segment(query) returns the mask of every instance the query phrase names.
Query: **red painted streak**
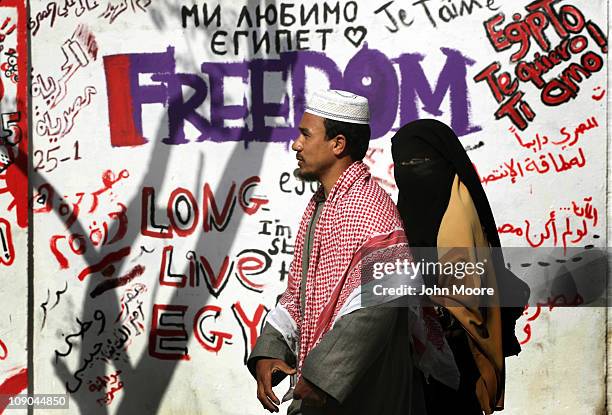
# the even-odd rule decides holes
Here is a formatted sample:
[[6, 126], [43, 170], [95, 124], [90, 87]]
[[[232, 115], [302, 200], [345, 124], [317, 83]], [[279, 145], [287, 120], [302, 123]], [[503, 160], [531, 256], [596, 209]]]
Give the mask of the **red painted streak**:
[[0, 414], [2, 414], [9, 402], [9, 397], [14, 396], [18, 394], [27, 388], [28, 382], [28, 373], [27, 368], [23, 368], [22, 370], [6, 379], [0, 386]]
[[79, 273], [78, 278], [81, 281], [90, 274], [98, 272], [103, 270], [107, 266], [112, 263], [117, 261], [130, 254], [132, 248], [128, 246], [117, 251], [111, 253], [107, 255], [98, 263], [91, 266], [86, 267]]
[[[238, 272], [241, 278], [246, 284], [255, 289], [260, 289], [265, 286], [262, 284], [258, 284], [254, 282], [249, 279], [244, 275], [243, 271], [256, 271], [264, 267], [264, 263], [261, 259], [254, 257], [243, 257], [238, 260]], [[256, 265], [245, 265], [250, 263], [254, 263]]]
[[145, 144], [146, 142], [141, 133], [137, 130], [133, 117], [133, 103], [130, 86], [131, 84], [129, 75], [131, 66], [129, 56], [125, 55], [112, 55], [103, 57], [107, 85], [108, 105], [109, 121], [112, 146], [135, 146]]
[[0, 258], [0, 264], [3, 264], [9, 266], [13, 263], [15, 257], [15, 253], [11, 231], [11, 227], [9, 222], [5, 218], [0, 218], [0, 223], [6, 231], [4, 235], [4, 241], [7, 250], [4, 254], [9, 256], [7, 258], [3, 255]]
[[229, 265], [229, 257], [225, 255], [225, 257], [217, 275], [215, 276], [214, 272], [211, 265], [208, 261], [204, 256], [200, 256], [201, 264], [205, 268], [206, 274], [214, 290], [218, 290], [222, 286], [223, 286], [226, 280], [230, 276], [226, 273]]
[[592, 99], [597, 100], [595, 101], [600, 101], [604, 96], [606, 91], [605, 90], [599, 95], [595, 95], [597, 94], [592, 95]]
[[128, 224], [128, 218], [126, 213], [127, 211], [127, 207], [121, 203], [118, 203], [121, 208], [121, 211], [108, 213], [108, 215], [110, 218], [118, 220], [119, 222], [117, 233], [115, 235], [108, 243], [108, 245], [113, 244], [119, 241], [124, 237], [127, 232]]
[[[20, 154], [27, 155], [28, 145], [27, 115], [28, 113], [28, 93], [27, 88], [29, 80], [27, 70], [28, 65], [27, 60], [28, 55], [27, 32], [27, 14], [25, 6], [25, 2], [17, 0], [9, 2], [4, 1], [3, 5], [14, 4], [17, 9], [18, 15], [18, 36], [17, 40], [18, 60], [18, 78], [20, 81], [17, 88], [17, 108], [21, 115], [20, 124], [22, 132], [22, 139], [19, 145]], [[27, 157], [23, 167], [27, 175]], [[27, 176], [26, 177], [26, 186], [24, 191], [26, 194], [26, 202], [27, 200]]]
[[13, 205], [15, 206], [18, 226], [22, 228], [26, 228], [28, 224], [28, 200], [27, 195], [28, 183], [27, 170], [28, 154], [27, 156], [28, 144], [27, 118], [28, 104], [27, 86], [28, 84], [27, 61], [28, 54], [27, 33], [27, 15], [25, 7], [26, 2], [18, 0], [4, 0], [2, 3], [3, 8], [10, 7], [15, 7], [17, 10], [17, 27], [18, 75], [17, 96], [15, 97], [17, 102], [17, 109], [21, 117], [18, 125], [21, 130], [21, 140], [18, 145], [19, 153], [13, 164], [6, 171], [6, 181], [8, 189], [14, 199]]
[[259, 304], [255, 312], [252, 320], [249, 320], [244, 310], [239, 301], [237, 301], [232, 307], [239, 316], [240, 320], [239, 322], [242, 326], [242, 322], [249, 330], [249, 342], [247, 348], [249, 345], [251, 351], [256, 343], [257, 337], [257, 328], [263, 317], [266, 309], [262, 304]]
[[125, 275], [121, 277], [114, 279], [104, 281], [96, 286], [90, 295], [93, 299], [106, 291], [123, 286], [130, 282], [130, 281], [144, 273], [145, 267], [141, 265], [137, 265]]
[[17, 225], [22, 228], [27, 228], [28, 222], [28, 208], [27, 189], [28, 185], [27, 168], [27, 156], [20, 151], [20, 152], [16, 159], [7, 169], [5, 178], [8, 190], [14, 200], [11, 204], [16, 208]]
[[61, 253], [57, 247], [57, 242], [61, 239], [65, 239], [65, 236], [61, 235], [55, 235], [50, 238], [50, 247], [51, 251], [58, 262], [60, 269], [68, 269], [69, 265], [67, 258]]

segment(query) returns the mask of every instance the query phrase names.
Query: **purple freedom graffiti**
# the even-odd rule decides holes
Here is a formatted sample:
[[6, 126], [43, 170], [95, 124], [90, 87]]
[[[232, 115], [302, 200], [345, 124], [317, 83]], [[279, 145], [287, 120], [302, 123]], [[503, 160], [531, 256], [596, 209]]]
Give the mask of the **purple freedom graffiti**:
[[[307, 69], [315, 69], [326, 75], [332, 88], [343, 89], [368, 97], [372, 111], [372, 138], [380, 138], [391, 130], [398, 116], [400, 126], [419, 117], [419, 102], [423, 111], [435, 116], [444, 115], [441, 106], [447, 94], [449, 98], [451, 126], [459, 136], [479, 131], [480, 127], [471, 123], [466, 69], [475, 62], [454, 49], [440, 48], [447, 60], [433, 84], [420, 65], [425, 56], [417, 53], [403, 54], [393, 59], [366, 44], [350, 59], [342, 73], [331, 58], [320, 52], [306, 51], [281, 53], [279, 59], [262, 59], [225, 63], [204, 62], [201, 67], [209, 82], [205, 82], [200, 74], [176, 73], [173, 46], [160, 53], [139, 53], [104, 56], [104, 63], [107, 85], [111, 142], [112, 146], [138, 146], [148, 142], [142, 130], [142, 105], [154, 103], [161, 104], [167, 109], [169, 135], [161, 141], [172, 146], [189, 142], [184, 133], [186, 120], [201, 134], [194, 141], [251, 141], [288, 142], [293, 139], [304, 107], [303, 99], [306, 85]], [[241, 103], [225, 103], [225, 79], [239, 77], [245, 86]], [[285, 91], [278, 102], [265, 102], [264, 90], [271, 87], [268, 74], [280, 74], [281, 82], [274, 84], [274, 89]], [[208, 119], [196, 111], [209, 99], [210, 115]], [[139, 74], [150, 74], [155, 84], [140, 85]], [[190, 87], [194, 92], [186, 99], [182, 91], [184, 85]], [[268, 123], [271, 117], [282, 118], [284, 125]], [[243, 126], [227, 126], [226, 121], [242, 120]], [[247, 126], [244, 121], [249, 115], [252, 120]], [[251, 98], [248, 104], [246, 98], [248, 91]], [[290, 97], [287, 90], [294, 91]], [[397, 64], [399, 76], [394, 68]]]

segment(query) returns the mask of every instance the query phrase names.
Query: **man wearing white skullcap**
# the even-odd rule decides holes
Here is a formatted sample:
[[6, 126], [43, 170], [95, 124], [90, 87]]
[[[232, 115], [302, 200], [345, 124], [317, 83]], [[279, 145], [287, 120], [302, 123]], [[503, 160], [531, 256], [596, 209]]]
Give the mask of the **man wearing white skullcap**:
[[267, 321], [246, 365], [257, 380], [257, 396], [263, 406], [271, 412], [278, 412], [280, 401], [271, 388], [290, 374], [294, 390], [287, 393], [283, 401], [293, 398], [288, 414], [378, 414], [393, 415], [421, 413], [422, 397], [421, 385], [413, 372], [408, 331], [408, 315], [406, 309], [387, 307], [362, 307], [360, 300], [362, 259], [369, 255], [376, 255], [382, 260], [394, 261], [398, 254], [409, 255], [400, 217], [392, 200], [375, 182], [362, 160], [369, 146], [370, 132], [370, 113], [367, 99], [353, 93], [339, 90], [318, 91], [307, 98], [304, 113], [299, 126], [299, 134], [292, 146], [299, 164], [295, 174], [304, 180], [319, 181], [321, 185], [310, 201], [302, 218], [296, 239], [294, 258], [290, 268], [287, 288], [274, 310], [268, 314]]

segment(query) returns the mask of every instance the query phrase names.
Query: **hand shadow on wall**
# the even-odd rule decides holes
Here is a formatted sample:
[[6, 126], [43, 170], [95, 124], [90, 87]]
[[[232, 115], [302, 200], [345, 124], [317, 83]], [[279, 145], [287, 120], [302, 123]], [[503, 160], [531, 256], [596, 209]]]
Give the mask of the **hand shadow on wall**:
[[[120, 369], [123, 388], [115, 398], [119, 400], [117, 414], [157, 413], [180, 360], [161, 360], [150, 357], [146, 348], [139, 359], [133, 359], [125, 351], [120, 358], [111, 361], [114, 368], [108, 368], [105, 362], [99, 359], [85, 366], [86, 380], [94, 380]], [[79, 339], [74, 342], [79, 351], [77, 370], [91, 355], [97, 344], [106, 340], [113, 329], [114, 319], [120, 312], [120, 302], [114, 289], [93, 298], [90, 294], [101, 280], [99, 274], [88, 275], [82, 310], [78, 319], [83, 323], [92, 322], [91, 328]], [[137, 192], [127, 205], [129, 221], [128, 231], [122, 242], [122, 247], [132, 246], [132, 254], [115, 263], [115, 270], [127, 269], [140, 248], [133, 245], [139, 236], [140, 204], [140, 192], [144, 186], [159, 186], [166, 179], [170, 147], [161, 143], [164, 127], [160, 121], [148, 170], [141, 183], [133, 187]], [[266, 145], [253, 145], [249, 147], [247, 165], [244, 158], [244, 151], [238, 143], [233, 151], [222, 173], [217, 187], [223, 195], [234, 180], [246, 177], [240, 174], [259, 175]], [[202, 235], [190, 250], [200, 255], [207, 251], [228, 253], [237, 237], [237, 231], [245, 213], [237, 212], [231, 225], [223, 233], [212, 232]], [[95, 401], [101, 394], [93, 394], [89, 389], [90, 384], [83, 381], [77, 391], [71, 394], [72, 402], [77, 404], [81, 414], [108, 414], [108, 408]], [[205, 288], [199, 296], [181, 295], [181, 288], [172, 288], [173, 292], [167, 305], [188, 305], [190, 310], [198, 309], [209, 301], [210, 294]], [[51, 361], [58, 379], [73, 391], [79, 382], [61, 356], [55, 363], [55, 356]], [[86, 266], [94, 265], [113, 249], [87, 250], [83, 256]], [[78, 220], [70, 226], [69, 231], [74, 234], [87, 235], [86, 224]], [[194, 173], [195, 183], [201, 183], [205, 159], [202, 153], [198, 168]], [[141, 334], [148, 337], [152, 310], [146, 310], [144, 314], [145, 331]], [[94, 319], [94, 315], [100, 316], [98, 309], [105, 314], [105, 328], [100, 333], [101, 323]], [[155, 301], [160, 287], [156, 284], [154, 289], [149, 291], [149, 300], [152, 305]], [[46, 183], [45, 178], [33, 171], [30, 179], [34, 183]], [[146, 269], [148, 279], [157, 282], [156, 269]], [[186, 344], [190, 342], [192, 325], [186, 322], [187, 339]], [[247, 5], [253, 11], [260, 1], [249, 0]], [[54, 204], [54, 213], [60, 217], [59, 207]], [[201, 190], [197, 190], [196, 200], [202, 200]], [[109, 234], [117, 232], [115, 220]], [[244, 61], [250, 61], [254, 56], [244, 56]], [[205, 360], [191, 364], [206, 365]], [[66, 346], [63, 342], [59, 348], [63, 352]], [[201, 398], [206, 399], [206, 392], [202, 392]], [[55, 196], [64, 194], [54, 190]], [[200, 68], [196, 61], [192, 67]], [[157, 249], [154, 254], [159, 254], [161, 250]], [[158, 217], [164, 215], [160, 210]], [[186, 268], [182, 273], [187, 274]], [[46, 360], [35, 359], [42, 362]]]

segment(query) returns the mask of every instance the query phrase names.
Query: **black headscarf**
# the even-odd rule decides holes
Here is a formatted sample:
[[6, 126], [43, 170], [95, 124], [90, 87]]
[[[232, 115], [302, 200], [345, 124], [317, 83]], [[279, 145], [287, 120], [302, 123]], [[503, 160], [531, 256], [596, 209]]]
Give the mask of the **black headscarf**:
[[453, 179], [456, 173], [468, 190], [473, 201], [486, 236], [491, 246], [500, 248], [500, 241], [495, 222], [488, 200], [472, 163], [458, 138], [451, 128], [441, 122], [431, 119], [421, 119], [409, 123], [399, 129], [392, 139], [392, 154], [395, 165], [395, 179], [399, 189], [398, 208], [403, 220], [411, 246], [436, 246], [438, 230], [449, 201]]

